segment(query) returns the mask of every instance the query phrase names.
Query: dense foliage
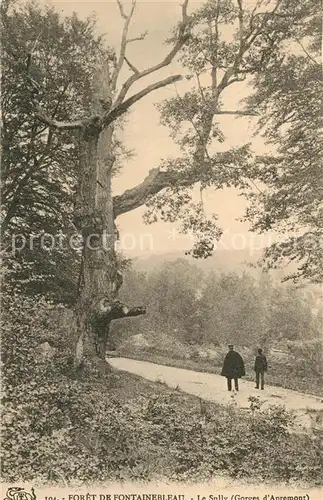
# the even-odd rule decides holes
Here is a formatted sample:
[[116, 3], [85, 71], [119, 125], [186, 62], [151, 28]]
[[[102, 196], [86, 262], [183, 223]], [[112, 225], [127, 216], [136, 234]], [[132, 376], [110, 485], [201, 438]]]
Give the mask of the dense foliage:
[[[54, 296], [61, 295], [70, 300], [75, 292], [76, 270], [73, 263], [78, 257], [67, 244], [64, 250], [56, 245], [51, 250], [51, 241], [47, 238], [42, 246], [40, 239], [46, 232], [56, 237], [61, 233], [64, 243], [72, 227], [72, 197], [78, 160], [77, 137], [65, 132], [59, 134], [45, 126], [34, 117], [31, 108], [34, 102], [44, 105], [47, 112], [55, 118], [64, 119], [75, 109], [82, 113], [89, 105], [89, 90], [91, 83], [91, 70], [98, 56], [99, 43], [93, 39], [93, 24], [89, 21], [82, 22], [76, 16], [62, 20], [53, 8], [40, 9], [36, 4], [15, 5], [11, 2], [3, 2], [1, 6], [2, 34], [2, 139], [3, 149], [1, 174], [2, 178], [2, 233], [7, 267], [6, 282], [9, 289], [42, 295], [47, 294]], [[80, 51], [81, 46], [88, 54], [88, 60], [84, 61], [84, 55]], [[27, 243], [21, 251], [24, 239]]]
[[[291, 263], [290, 275], [294, 280], [307, 279], [313, 282], [322, 282], [322, 171], [320, 161], [322, 154], [321, 117], [322, 103], [322, 78], [320, 64], [321, 11], [319, 3], [313, 0], [300, 3], [296, 0], [272, 0], [253, 3], [228, 0], [210, 0], [194, 11], [191, 20], [191, 37], [182, 50], [181, 61], [189, 81], [189, 90], [167, 100], [159, 107], [162, 123], [168, 127], [171, 135], [180, 148], [180, 156], [163, 160], [162, 166], [179, 177], [177, 183], [151, 200], [147, 218], [152, 221], [159, 217], [163, 220], [173, 221], [175, 217], [182, 222], [182, 230], [184, 234], [192, 226], [197, 231], [200, 245], [194, 247], [192, 255], [198, 257], [211, 255], [215, 241], [221, 234], [216, 215], [204, 212], [202, 201], [197, 201], [192, 187], [198, 178], [201, 191], [235, 186], [245, 193], [250, 202], [246, 215], [254, 231], [264, 232], [271, 229], [282, 234], [267, 251], [266, 262], [269, 267], [282, 266]], [[270, 153], [255, 156], [249, 143], [228, 149], [219, 118], [226, 114], [257, 117], [259, 127], [255, 134], [264, 134]], [[242, 91], [249, 89], [248, 98], [234, 109], [230, 108], [230, 101], [226, 97], [227, 88], [235, 88], [239, 92], [239, 86]], [[184, 185], [184, 193], [177, 188]]]
[[323, 176], [321, 162], [323, 149], [322, 134], [322, 76], [320, 60], [321, 48], [321, 18], [320, 7], [317, 2], [310, 0], [302, 4], [306, 14], [293, 29], [292, 41], [282, 49], [276, 61], [271, 64], [264, 73], [256, 75], [252, 83], [256, 92], [247, 99], [248, 109], [257, 109], [260, 116], [258, 133], [262, 132], [268, 144], [276, 149], [276, 155], [268, 155], [258, 158], [249, 173], [255, 180], [260, 181], [265, 188], [262, 193], [249, 194], [252, 202], [246, 216], [252, 223], [254, 230], [259, 231], [273, 230], [281, 234], [279, 240], [267, 249], [266, 256], [269, 267], [281, 266], [287, 263], [293, 263], [290, 269], [290, 275], [294, 280], [305, 279], [315, 282], [322, 282], [323, 242], [322, 224], [323, 218], [322, 195], [323, 191]]
[[[20, 3], [9, 0], [1, 3], [2, 80], [1, 85], [2, 126], [1, 211], [1, 228], [4, 263], [6, 268], [5, 283], [8, 291], [47, 297], [58, 302], [72, 303], [75, 299], [80, 268], [81, 243], [78, 239], [73, 215], [79, 162], [79, 133], [69, 131], [57, 131], [38, 120], [33, 113], [33, 108], [39, 106], [53, 119], [62, 120], [88, 114], [91, 109], [91, 93], [95, 83], [93, 76], [98, 65], [104, 60], [114, 61], [114, 52], [103, 45], [102, 37], [97, 37], [95, 19], [80, 20], [75, 13], [69, 17], [63, 17], [50, 6], [41, 9], [35, 2]], [[125, 150], [115, 137], [114, 152], [118, 161]], [[120, 166], [117, 160], [115, 170]]]

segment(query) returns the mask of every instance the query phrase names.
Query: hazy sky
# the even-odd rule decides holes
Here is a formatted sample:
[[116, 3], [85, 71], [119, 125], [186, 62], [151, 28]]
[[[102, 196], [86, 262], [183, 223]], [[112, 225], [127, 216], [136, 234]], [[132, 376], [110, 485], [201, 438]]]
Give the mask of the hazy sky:
[[[114, 181], [114, 193], [118, 194], [142, 181], [150, 169], [158, 166], [161, 159], [176, 154], [176, 146], [168, 135], [168, 129], [159, 124], [159, 114], [153, 104], [175, 94], [174, 85], [154, 92], [131, 108], [123, 138], [127, 147], [135, 150], [136, 156], [125, 165], [122, 173]], [[172, 0], [164, 2], [152, 1], [146, 2], [138, 1], [129, 36], [136, 37], [148, 29], [148, 35], [145, 40], [129, 44], [128, 57], [134, 65], [142, 69], [161, 60], [170, 48], [162, 44], [173, 25], [180, 19], [181, 11], [180, 2]], [[145, 252], [173, 252], [190, 248], [191, 244], [187, 236], [179, 235], [173, 225], [162, 223], [147, 226], [142, 221], [143, 207], [119, 218], [117, 222], [120, 230], [122, 248], [128, 253], [133, 255]], [[232, 189], [225, 189], [220, 191], [210, 190], [203, 195], [207, 212], [213, 211], [219, 215], [219, 223], [225, 232], [221, 247], [239, 247], [256, 244], [262, 246], [266, 240], [264, 236], [258, 237], [248, 231], [249, 225], [235, 220], [243, 215], [247, 202]], [[81, 18], [95, 13], [98, 21], [98, 31], [106, 34], [105, 39], [107, 44], [118, 47], [120, 39], [122, 23], [116, 1], [72, 1], [64, 0], [49, 2], [64, 15], [69, 15], [75, 10]], [[226, 149], [232, 146], [238, 146], [251, 141], [255, 151], [264, 152], [264, 145], [262, 139], [252, 137], [253, 125], [251, 119], [226, 116], [219, 120], [227, 140], [221, 148]], [[236, 109], [240, 100], [248, 93], [247, 85], [238, 83], [231, 86], [223, 95], [224, 101], [229, 109]], [[174, 64], [141, 81], [140, 85], [133, 87], [133, 91], [143, 88], [146, 84], [183, 71], [179, 64]], [[182, 95], [189, 84], [185, 80], [176, 84], [177, 91]], [[200, 7], [200, 3], [190, 1], [190, 10]]]

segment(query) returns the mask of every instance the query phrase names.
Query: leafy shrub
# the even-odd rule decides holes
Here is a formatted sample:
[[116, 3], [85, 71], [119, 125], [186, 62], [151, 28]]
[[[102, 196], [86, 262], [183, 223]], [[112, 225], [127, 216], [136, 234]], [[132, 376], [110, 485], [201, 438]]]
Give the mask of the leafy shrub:
[[147, 409], [146, 418], [158, 428], [158, 438], [160, 443], [168, 444], [173, 465], [173, 478], [182, 480], [191, 476], [197, 480], [206, 479], [224, 471], [233, 477], [243, 477], [247, 476], [267, 480], [308, 480], [312, 482], [319, 482], [323, 479], [320, 473], [321, 462], [318, 443], [313, 436], [296, 436], [289, 431], [293, 423], [293, 416], [282, 407], [276, 405], [264, 411], [259, 404], [254, 410], [251, 417], [241, 418], [241, 412], [232, 406], [215, 412], [213, 407], [204, 415], [178, 410], [172, 396], [163, 398], [156, 398]]
[[323, 347], [322, 338], [316, 338], [311, 340], [299, 341], [288, 341], [287, 347], [292, 355], [296, 358], [295, 361], [298, 361], [298, 369], [301, 369], [305, 376], [319, 376], [321, 379], [323, 375]]

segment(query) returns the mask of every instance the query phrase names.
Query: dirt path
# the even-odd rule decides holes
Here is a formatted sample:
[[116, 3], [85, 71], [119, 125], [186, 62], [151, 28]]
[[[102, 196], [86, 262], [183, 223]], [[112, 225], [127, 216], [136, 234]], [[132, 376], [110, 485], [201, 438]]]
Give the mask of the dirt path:
[[[231, 399], [231, 394], [226, 389], [226, 379], [219, 375], [199, 372], [160, 365], [144, 361], [140, 361], [127, 358], [109, 358], [108, 360], [111, 365], [117, 369], [130, 372], [152, 381], [158, 381], [166, 383], [170, 387], [175, 388], [177, 387], [183, 391], [209, 401], [216, 402], [222, 404], [228, 404]], [[296, 412], [298, 425], [307, 427], [311, 425], [312, 420], [309, 414], [323, 410], [322, 398], [274, 386], [266, 386], [264, 391], [255, 389], [255, 384], [249, 381], [239, 380], [239, 386], [240, 390], [236, 395], [237, 404], [242, 408], [249, 408], [248, 396], [259, 396], [265, 406], [277, 404], [283, 405], [288, 409]]]

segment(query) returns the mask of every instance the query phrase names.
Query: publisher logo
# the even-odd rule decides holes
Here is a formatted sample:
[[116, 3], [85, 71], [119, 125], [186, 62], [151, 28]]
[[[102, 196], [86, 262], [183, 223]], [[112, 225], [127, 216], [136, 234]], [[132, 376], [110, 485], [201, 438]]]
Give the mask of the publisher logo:
[[31, 492], [31, 493], [27, 492], [24, 488], [18, 487], [10, 487], [12, 488], [8, 488], [5, 499], [3, 500], [36, 500], [36, 496], [32, 487]]

